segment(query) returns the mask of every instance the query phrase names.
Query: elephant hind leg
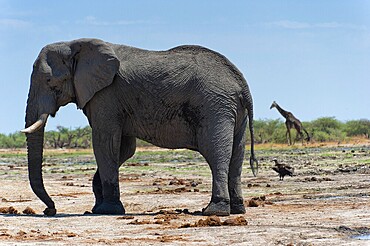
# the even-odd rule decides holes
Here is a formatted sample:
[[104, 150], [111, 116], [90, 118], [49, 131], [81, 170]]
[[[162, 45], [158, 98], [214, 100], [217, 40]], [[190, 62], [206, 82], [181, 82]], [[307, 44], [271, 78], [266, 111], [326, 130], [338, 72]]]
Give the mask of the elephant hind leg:
[[123, 136], [121, 139], [120, 154], [119, 163], [121, 164], [133, 156], [136, 150], [136, 139], [135, 137], [131, 137]]
[[242, 167], [244, 158], [245, 146], [245, 127], [242, 127], [240, 131], [234, 136], [232, 155], [229, 168], [228, 182], [228, 186], [230, 198], [230, 210], [231, 214], [243, 214], [246, 212], [244, 204], [243, 195], [242, 197], [241, 179]]
[[204, 156], [210, 167], [212, 174], [212, 197], [210, 202], [207, 207], [203, 211], [203, 215], [209, 215], [226, 216], [230, 215], [230, 200], [228, 186], [228, 178], [229, 166], [232, 153], [232, 145], [233, 141], [232, 137], [233, 133], [233, 125], [231, 124], [226, 127], [219, 126], [212, 129], [208, 129], [200, 139], [199, 144], [199, 152]]

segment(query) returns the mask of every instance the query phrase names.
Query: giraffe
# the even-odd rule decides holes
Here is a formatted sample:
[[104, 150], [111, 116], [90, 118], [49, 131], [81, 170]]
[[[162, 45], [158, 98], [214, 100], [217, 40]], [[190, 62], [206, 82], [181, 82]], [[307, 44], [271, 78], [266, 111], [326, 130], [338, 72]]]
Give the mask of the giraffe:
[[290, 129], [295, 128], [298, 134], [297, 138], [299, 137], [301, 140], [302, 138], [302, 145], [303, 143], [303, 137], [302, 129], [307, 135], [306, 141], [310, 141], [310, 137], [308, 133], [302, 125], [302, 124], [299, 119], [297, 119], [291, 112], [283, 110], [274, 100], [272, 104], [270, 107], [270, 109], [274, 108], [275, 107], [279, 112], [286, 120], [285, 123], [287, 130], [286, 134], [287, 136], [288, 145], [291, 145], [292, 143]]

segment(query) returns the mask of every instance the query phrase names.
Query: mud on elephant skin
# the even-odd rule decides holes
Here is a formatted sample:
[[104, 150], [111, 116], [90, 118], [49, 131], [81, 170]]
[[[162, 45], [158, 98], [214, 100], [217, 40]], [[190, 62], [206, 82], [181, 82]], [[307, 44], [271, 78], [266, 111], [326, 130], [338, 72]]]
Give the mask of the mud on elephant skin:
[[136, 146], [136, 138], [142, 139], [158, 146], [174, 149], [185, 148], [200, 152], [209, 164], [212, 174], [212, 197], [210, 203], [202, 212], [206, 215], [226, 215], [245, 212], [242, 195], [241, 176], [245, 145], [245, 131], [248, 124], [251, 137], [250, 163], [254, 175], [257, 175], [258, 163], [254, 154], [253, 111], [253, 102], [247, 83], [240, 71], [226, 58], [218, 53], [200, 46], [179, 46], [166, 51], [150, 51], [123, 45], [114, 44], [95, 39], [80, 39], [67, 42], [54, 43], [44, 47], [34, 63], [26, 111], [26, 127], [23, 131], [27, 136], [29, 176], [31, 186], [34, 192], [47, 206], [45, 214], [53, 216], [56, 212], [54, 203], [47, 193], [43, 184], [42, 171], [43, 145], [44, 129], [48, 116], [54, 117], [60, 107], [72, 102], [85, 114], [92, 129], [93, 147], [98, 167], [93, 179], [93, 190], [96, 200], [92, 213], [101, 214], [121, 214], [126, 213], [120, 200], [119, 179], [119, 166], [134, 154]]

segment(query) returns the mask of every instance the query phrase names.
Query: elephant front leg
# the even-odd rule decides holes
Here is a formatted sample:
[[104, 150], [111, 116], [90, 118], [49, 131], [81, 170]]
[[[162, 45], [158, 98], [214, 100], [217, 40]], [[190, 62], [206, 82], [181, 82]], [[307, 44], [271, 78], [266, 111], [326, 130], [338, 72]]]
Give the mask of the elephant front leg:
[[[125, 214], [125, 210], [120, 200], [120, 193], [118, 179], [118, 167], [116, 171], [110, 170], [109, 173], [101, 170], [101, 167], [99, 173], [100, 174], [101, 185], [97, 186], [94, 186], [94, 193], [96, 197], [96, 203], [92, 211], [95, 214]], [[101, 193], [99, 192], [99, 188], [101, 188]]]
[[102, 182], [101, 184], [101, 181], [99, 171], [99, 169], [98, 169], [95, 174], [93, 178], [93, 190], [95, 197], [95, 204], [93, 208], [93, 211], [96, 210], [96, 209], [99, 205], [103, 203]]
[[[95, 197], [95, 204], [92, 210], [94, 213], [99, 214], [107, 214], [105, 213], [112, 214], [106, 209], [102, 209], [102, 208], [107, 205], [101, 205], [104, 203], [103, 186], [100, 177], [99, 169], [98, 169], [95, 174], [93, 180], [93, 190]], [[112, 199], [112, 195], [107, 193], [111, 193], [118, 192], [119, 194], [119, 188], [117, 192], [113, 190], [118, 188], [106, 187], [105, 188], [105, 195], [106, 199], [104, 199], [108, 201], [108, 204], [110, 208], [113, 201], [113, 205], [116, 199]], [[119, 195], [118, 197], [118, 206], [121, 207], [121, 204], [119, 200]], [[118, 210], [122, 210], [121, 208]]]
[[93, 187], [94, 193], [96, 197], [96, 203], [92, 211], [95, 214], [125, 214], [125, 210], [120, 200], [119, 179], [119, 166], [118, 161], [115, 160], [114, 155], [109, 153], [115, 153], [114, 151], [106, 150], [103, 145], [100, 145], [105, 141], [100, 141], [94, 144], [94, 152], [98, 167], [98, 170], [94, 177], [93, 183]]

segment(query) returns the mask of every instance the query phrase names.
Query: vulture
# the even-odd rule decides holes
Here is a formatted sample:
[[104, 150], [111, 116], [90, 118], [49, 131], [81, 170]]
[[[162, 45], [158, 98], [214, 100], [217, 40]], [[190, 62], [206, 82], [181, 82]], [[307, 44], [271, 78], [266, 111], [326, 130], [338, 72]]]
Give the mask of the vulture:
[[280, 164], [277, 159], [273, 159], [274, 163], [275, 161], [275, 166], [271, 168], [279, 174], [280, 181], [281, 180], [283, 180], [285, 175], [293, 176], [294, 170], [294, 168], [288, 165], [284, 164]]

